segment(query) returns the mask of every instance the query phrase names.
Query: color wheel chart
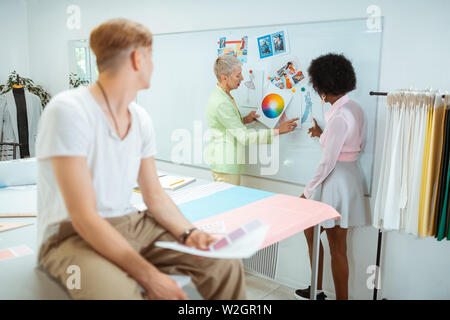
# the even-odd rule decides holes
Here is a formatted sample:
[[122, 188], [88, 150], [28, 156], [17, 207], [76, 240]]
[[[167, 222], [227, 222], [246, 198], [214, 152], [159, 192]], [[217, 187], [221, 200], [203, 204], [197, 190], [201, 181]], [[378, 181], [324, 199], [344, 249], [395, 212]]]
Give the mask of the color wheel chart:
[[262, 106], [262, 110], [264, 114], [266, 117], [271, 119], [279, 117], [282, 113], [284, 109], [285, 106], [283, 98], [280, 95], [274, 93], [267, 95], [263, 100], [261, 106]]

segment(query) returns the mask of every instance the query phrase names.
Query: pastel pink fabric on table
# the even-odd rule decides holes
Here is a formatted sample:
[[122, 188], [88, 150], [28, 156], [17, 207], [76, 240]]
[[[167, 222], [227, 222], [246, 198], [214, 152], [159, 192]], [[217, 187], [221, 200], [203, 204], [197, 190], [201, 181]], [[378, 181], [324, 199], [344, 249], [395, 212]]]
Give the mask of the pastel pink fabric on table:
[[258, 219], [271, 227], [261, 248], [263, 248], [280, 241], [294, 234], [302, 231], [329, 219], [336, 219], [341, 217], [335, 209], [328, 205], [317, 201], [307, 200], [292, 196], [279, 194], [263, 199], [254, 202], [239, 208], [228, 211], [215, 216], [198, 221], [193, 224], [198, 225], [209, 224], [214, 222], [223, 221], [225, 225], [227, 234], [232, 231], [249, 222], [254, 219]]
[[2, 250], [0, 250], [0, 260], [2, 260], [15, 257], [15, 256], [10, 250], [6, 249]]
[[325, 114], [326, 126], [320, 138], [320, 143], [323, 148], [322, 158], [313, 178], [306, 186], [303, 193], [308, 200], [314, 192], [334, 169], [337, 161], [348, 162], [356, 161], [360, 152], [363, 148], [365, 139], [364, 128], [364, 114], [359, 104], [352, 100], [345, 94], [344, 96], [337, 100]]

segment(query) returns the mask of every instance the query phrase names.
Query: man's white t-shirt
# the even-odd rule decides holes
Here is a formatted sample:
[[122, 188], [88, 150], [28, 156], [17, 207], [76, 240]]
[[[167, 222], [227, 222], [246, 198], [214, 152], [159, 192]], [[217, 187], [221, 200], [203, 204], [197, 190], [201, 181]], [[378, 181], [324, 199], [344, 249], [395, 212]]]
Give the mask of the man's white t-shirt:
[[121, 141], [113, 128], [109, 123], [105, 114], [87, 88], [84, 87], [63, 92], [54, 97], [45, 109], [40, 119], [37, 140], [38, 180], [37, 184], [38, 206], [37, 225], [38, 249], [51, 236], [58, 232], [58, 226], [60, 222], [70, 219], [65, 203], [56, 181], [50, 158], [58, 156], [73, 156], [86, 158], [94, 187], [98, 214], [103, 218], [122, 216], [135, 210], [131, 204], [132, 188], [136, 185], [141, 159], [153, 156], [156, 152], [155, 139], [151, 118], [145, 109], [133, 102], [128, 106], [133, 120], [127, 136]]

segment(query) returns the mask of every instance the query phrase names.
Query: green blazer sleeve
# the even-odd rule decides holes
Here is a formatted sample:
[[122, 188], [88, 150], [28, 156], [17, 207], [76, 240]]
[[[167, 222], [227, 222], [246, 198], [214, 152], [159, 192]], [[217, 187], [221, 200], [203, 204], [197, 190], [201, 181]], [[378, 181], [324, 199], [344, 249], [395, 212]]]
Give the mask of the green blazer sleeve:
[[261, 130], [249, 130], [242, 122], [240, 117], [232, 103], [225, 102], [220, 104], [216, 110], [217, 114], [217, 119], [223, 126], [226, 130], [226, 134], [229, 134], [236, 138], [239, 143], [243, 145], [258, 144], [271, 144], [274, 130], [273, 129]]

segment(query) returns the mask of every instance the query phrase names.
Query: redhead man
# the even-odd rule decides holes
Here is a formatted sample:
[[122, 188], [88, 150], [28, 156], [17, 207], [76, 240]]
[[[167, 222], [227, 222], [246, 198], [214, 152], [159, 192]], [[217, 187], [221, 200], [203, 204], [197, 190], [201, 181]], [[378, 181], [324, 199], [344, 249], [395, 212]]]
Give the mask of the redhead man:
[[[190, 276], [204, 299], [245, 299], [245, 286], [241, 260], [204, 259], [154, 246], [155, 241], [178, 241], [203, 250], [215, 240], [208, 234], [196, 229], [180, 212], [169, 196], [161, 188], [155, 166], [155, 138], [151, 119], [145, 110], [134, 102], [138, 90], [149, 88], [153, 68], [152, 55], [152, 33], [143, 25], [124, 19], [113, 19], [102, 24], [93, 30], [90, 36], [90, 45], [97, 58], [99, 81], [89, 86], [63, 92], [54, 97], [42, 115], [38, 135], [38, 222], [39, 264], [65, 286], [74, 265], [80, 274], [80, 286], [68, 288], [69, 294], [76, 299], [187, 299], [186, 294], [168, 274], [184, 274]], [[140, 187], [147, 211], [137, 211], [132, 208], [130, 200], [136, 180]]]

